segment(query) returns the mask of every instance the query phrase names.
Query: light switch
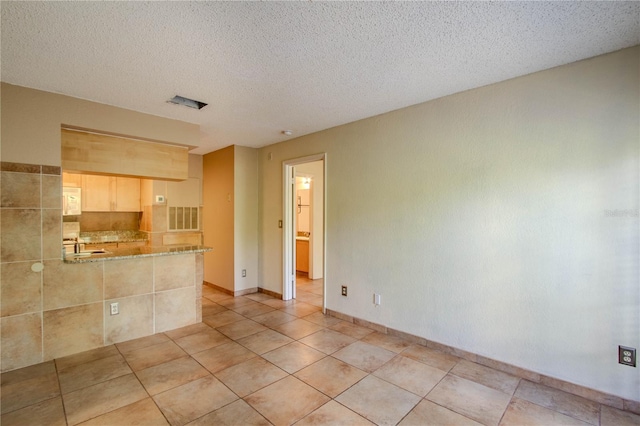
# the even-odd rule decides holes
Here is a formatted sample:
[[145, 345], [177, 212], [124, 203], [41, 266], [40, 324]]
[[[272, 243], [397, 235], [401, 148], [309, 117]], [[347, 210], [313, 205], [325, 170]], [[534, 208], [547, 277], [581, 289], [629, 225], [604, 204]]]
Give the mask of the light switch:
[[379, 294], [375, 294], [374, 292], [374, 303], [377, 307], [378, 306], [381, 304], [381, 295]]

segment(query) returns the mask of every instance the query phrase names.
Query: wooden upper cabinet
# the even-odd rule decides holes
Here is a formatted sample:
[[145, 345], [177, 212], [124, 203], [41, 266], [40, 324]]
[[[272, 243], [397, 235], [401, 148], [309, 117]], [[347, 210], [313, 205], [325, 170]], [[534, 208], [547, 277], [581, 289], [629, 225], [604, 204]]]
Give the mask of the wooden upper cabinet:
[[111, 186], [112, 177], [92, 175], [82, 175], [82, 210], [86, 212], [105, 212], [112, 211]]
[[92, 212], [106, 212], [110, 211], [125, 212], [136, 212], [141, 211], [140, 192], [140, 179], [133, 178], [93, 175], [82, 175], [82, 205], [83, 211]]
[[116, 184], [115, 209], [116, 211], [131, 212], [137, 212], [141, 211], [141, 196], [140, 187], [141, 189], [140, 179], [123, 177], [115, 177]]
[[66, 187], [74, 187], [81, 188], [82, 186], [82, 174], [63, 172], [63, 186]]

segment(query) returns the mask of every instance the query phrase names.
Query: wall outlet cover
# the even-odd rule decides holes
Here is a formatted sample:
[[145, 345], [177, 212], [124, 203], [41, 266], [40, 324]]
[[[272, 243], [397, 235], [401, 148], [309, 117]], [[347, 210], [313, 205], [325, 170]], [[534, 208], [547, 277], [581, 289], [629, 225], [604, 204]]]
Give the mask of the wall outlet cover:
[[626, 365], [633, 367], [636, 367], [637, 356], [636, 355], [636, 349], [634, 348], [619, 346], [618, 349], [618, 356], [619, 360], [617, 361], [621, 364]]

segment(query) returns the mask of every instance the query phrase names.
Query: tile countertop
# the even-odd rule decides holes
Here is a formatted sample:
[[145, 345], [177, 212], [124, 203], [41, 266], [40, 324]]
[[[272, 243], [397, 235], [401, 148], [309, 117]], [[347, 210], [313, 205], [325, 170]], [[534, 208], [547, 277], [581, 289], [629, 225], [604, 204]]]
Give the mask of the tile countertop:
[[189, 245], [187, 246], [146, 246], [126, 248], [119, 248], [110, 250], [106, 253], [101, 253], [79, 256], [75, 256], [71, 253], [67, 254], [64, 259], [64, 263], [83, 263], [103, 261], [128, 259], [140, 257], [147, 257], [173, 255], [208, 252], [213, 250], [212, 248], [200, 245]]

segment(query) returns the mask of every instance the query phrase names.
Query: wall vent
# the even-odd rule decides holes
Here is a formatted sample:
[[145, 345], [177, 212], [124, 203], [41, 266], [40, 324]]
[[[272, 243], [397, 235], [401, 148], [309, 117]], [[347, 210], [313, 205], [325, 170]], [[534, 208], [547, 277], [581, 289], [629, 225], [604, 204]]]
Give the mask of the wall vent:
[[168, 218], [169, 222], [168, 227], [170, 231], [185, 230], [199, 230], [199, 207], [169, 207], [169, 213]]

